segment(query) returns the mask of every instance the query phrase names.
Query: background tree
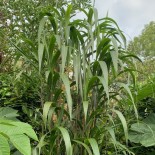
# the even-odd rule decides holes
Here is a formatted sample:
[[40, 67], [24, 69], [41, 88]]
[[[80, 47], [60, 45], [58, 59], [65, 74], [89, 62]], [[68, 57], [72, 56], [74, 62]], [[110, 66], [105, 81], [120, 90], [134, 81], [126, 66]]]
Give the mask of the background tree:
[[[72, 16], [76, 15], [78, 8], [84, 9], [85, 8], [89, 8], [91, 5], [91, 0], [70, 0], [72, 1], [66, 0], [37, 0], [39, 1], [33, 0], [26, 0], [22, 1], [18, 0], [2, 0], [0, 3], [0, 52], [2, 52], [5, 54], [6, 58], [3, 64], [7, 62], [7, 64], [3, 70], [10, 70], [13, 67], [12, 62], [17, 62], [12, 60], [19, 55], [14, 54], [16, 51], [15, 45], [19, 47], [28, 51], [29, 51], [33, 50], [23, 44], [21, 44], [25, 41], [30, 42], [28, 41], [33, 40], [34, 43], [35, 41], [35, 46], [37, 49], [37, 35], [38, 31], [39, 23], [41, 19], [46, 12], [51, 9], [51, 6], [54, 7], [58, 8], [58, 10], [63, 10], [64, 13], [64, 11], [67, 6], [68, 3], [72, 3], [73, 7]], [[1, 67], [2, 69], [2, 64]], [[7, 69], [6, 68], [8, 65]]]
[[136, 54], [146, 57], [150, 57], [155, 56], [155, 22], [153, 21], [152, 20], [149, 24], [145, 25], [144, 29], [143, 29], [141, 34], [133, 39], [133, 41], [130, 41], [128, 47], [128, 49]]
[[155, 63], [155, 28], [155, 21], [151, 21], [149, 24], [145, 25], [145, 26], [140, 35], [136, 37], [131, 41], [129, 42], [128, 47], [129, 52], [131, 52], [137, 55], [141, 58], [142, 58], [143, 63], [139, 62], [140, 61], [136, 62], [137, 70], [140, 72], [137, 75], [137, 79], [140, 83], [138, 84], [142, 84], [147, 83], [147, 79], [150, 78], [154, 77]]

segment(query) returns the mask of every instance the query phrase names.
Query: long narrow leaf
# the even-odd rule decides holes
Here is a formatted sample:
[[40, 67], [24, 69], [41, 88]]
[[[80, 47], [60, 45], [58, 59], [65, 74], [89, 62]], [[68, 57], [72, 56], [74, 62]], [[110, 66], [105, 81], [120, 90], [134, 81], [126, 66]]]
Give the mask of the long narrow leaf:
[[88, 140], [92, 148], [94, 155], [100, 155], [100, 153], [98, 145], [95, 139], [93, 138], [89, 138]]
[[66, 95], [67, 101], [68, 106], [69, 110], [70, 119], [72, 119], [72, 99], [70, 89], [70, 83], [68, 77], [64, 74], [60, 74], [60, 76], [65, 86]]
[[128, 130], [127, 123], [125, 118], [121, 112], [117, 110], [113, 110], [118, 116], [121, 121], [123, 127], [126, 140], [126, 144], [128, 144]]
[[72, 147], [69, 134], [67, 130], [65, 128], [61, 127], [57, 127], [61, 132], [62, 135], [65, 143], [66, 149], [66, 154], [68, 155], [72, 155]]
[[89, 155], [92, 155], [92, 153], [89, 147], [89, 146], [82, 142], [78, 140], [72, 140], [75, 142], [83, 146], [87, 151]]
[[44, 46], [42, 43], [40, 43], [38, 49], [38, 53], [39, 67], [39, 71], [41, 71], [42, 62], [43, 60]]
[[125, 89], [129, 95], [131, 99], [132, 103], [134, 107], [135, 115], [138, 120], [138, 113], [135, 103], [134, 99], [131, 92], [129, 88], [126, 84], [122, 83], [119, 83], [119, 85]]
[[46, 130], [46, 126], [48, 113], [52, 104], [52, 102], [47, 102], [44, 104], [43, 111], [43, 119], [45, 127]]
[[89, 102], [87, 101], [83, 101], [83, 108], [84, 110], [85, 122], [87, 118], [88, 106]]

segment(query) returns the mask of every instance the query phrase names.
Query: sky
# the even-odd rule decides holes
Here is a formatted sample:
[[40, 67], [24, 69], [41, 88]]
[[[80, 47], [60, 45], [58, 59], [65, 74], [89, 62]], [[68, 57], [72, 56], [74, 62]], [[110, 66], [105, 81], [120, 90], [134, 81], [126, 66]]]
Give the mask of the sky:
[[123, 30], [126, 35], [128, 41], [129, 40], [133, 39], [133, 37], [139, 35], [144, 27], [144, 25], [148, 24], [151, 21], [155, 21], [155, 0], [96, 0], [95, 3], [95, 8], [97, 8], [99, 18], [102, 18], [106, 16], [106, 15], [108, 11], [108, 16], [114, 19], [118, 24], [121, 30]]

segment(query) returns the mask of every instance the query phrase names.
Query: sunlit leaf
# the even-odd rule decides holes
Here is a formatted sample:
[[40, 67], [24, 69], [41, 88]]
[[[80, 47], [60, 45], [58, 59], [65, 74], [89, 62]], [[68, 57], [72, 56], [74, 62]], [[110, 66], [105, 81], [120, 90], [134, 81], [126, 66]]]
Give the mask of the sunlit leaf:
[[47, 102], [44, 104], [43, 111], [43, 120], [45, 125], [45, 129], [46, 127], [47, 119], [48, 113], [52, 104], [52, 102]]
[[93, 138], [89, 138], [88, 140], [92, 148], [94, 155], [100, 155], [100, 153], [98, 145], [95, 139]]
[[65, 143], [66, 149], [66, 151], [67, 155], [72, 155], [72, 148], [69, 134], [67, 130], [65, 128], [61, 127], [57, 127], [61, 132], [62, 135]]
[[4, 138], [4, 136], [0, 134], [0, 155], [10, 155], [10, 148], [7, 140], [5, 136]]

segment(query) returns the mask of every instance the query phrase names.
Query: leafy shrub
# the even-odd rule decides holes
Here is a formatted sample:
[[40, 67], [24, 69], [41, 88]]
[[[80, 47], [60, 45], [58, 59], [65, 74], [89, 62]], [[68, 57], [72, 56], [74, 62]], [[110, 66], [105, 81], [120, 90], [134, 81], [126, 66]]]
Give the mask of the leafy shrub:
[[31, 149], [29, 137], [37, 141], [38, 140], [36, 135], [34, 131], [30, 125], [26, 123], [20, 122], [16, 120], [17, 115], [17, 111], [7, 107], [2, 107], [4, 108], [0, 108], [0, 154], [5, 155], [10, 155], [10, 143], [12, 143], [16, 149], [17, 149], [24, 155], [30, 155], [31, 153]]

